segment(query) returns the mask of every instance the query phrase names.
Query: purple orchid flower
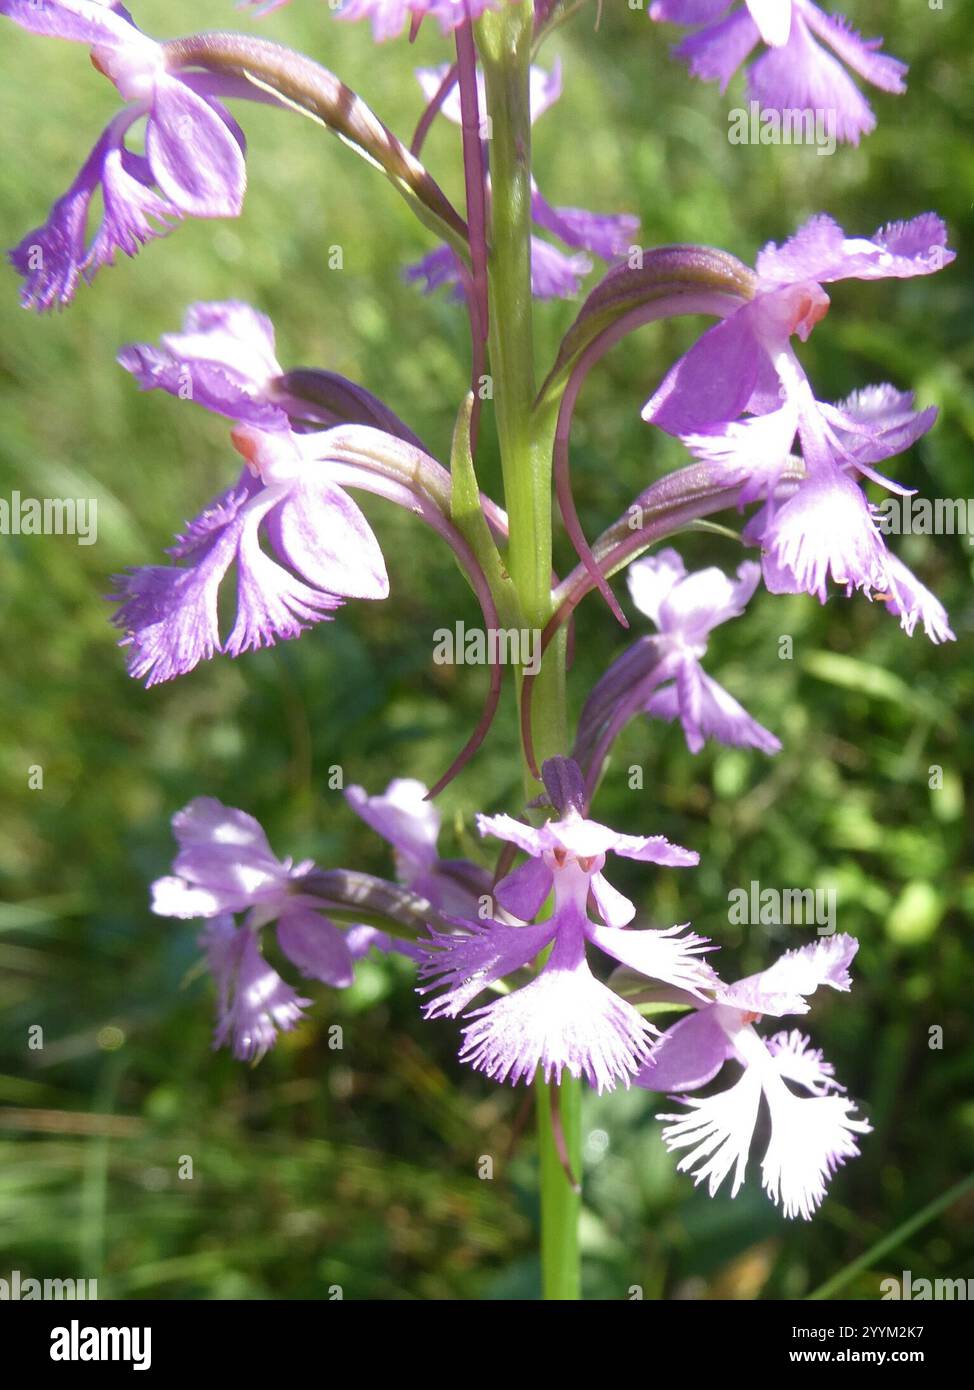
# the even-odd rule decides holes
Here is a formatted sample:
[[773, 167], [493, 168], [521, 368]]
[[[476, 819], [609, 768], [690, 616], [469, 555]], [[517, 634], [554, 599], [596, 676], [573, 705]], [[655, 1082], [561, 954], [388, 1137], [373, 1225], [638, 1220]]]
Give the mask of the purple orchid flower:
[[[153, 911], [161, 916], [208, 921], [201, 939], [218, 988], [218, 1018], [213, 1047], [229, 1044], [237, 1059], [258, 1062], [275, 1042], [278, 1031], [290, 1031], [299, 1023], [310, 1000], [300, 997], [263, 957], [259, 932], [275, 920], [278, 946], [303, 975], [342, 989], [352, 984], [354, 964], [373, 944], [366, 928], [340, 929], [322, 913], [317, 898], [301, 892], [301, 878], [313, 867], [310, 860], [296, 865], [289, 859], [279, 860], [272, 852], [263, 829], [252, 816], [207, 797], [197, 798], [173, 817], [172, 826], [179, 848], [171, 874], [152, 884]], [[234, 915], [246, 913], [242, 926], [235, 925]]]
[[658, 635], [641, 638], [617, 659], [592, 690], [581, 715], [574, 756], [588, 770], [587, 787], [591, 794], [605, 758], [618, 733], [638, 713], [681, 722], [690, 752], [698, 753], [709, 736], [728, 746], [755, 747], [770, 755], [780, 750], [780, 740], [756, 722], [722, 686], [705, 673], [702, 664], [710, 632], [718, 625], [742, 614], [760, 579], [760, 566], [751, 560], [740, 564], [735, 581], [714, 566], [689, 574], [678, 552], [669, 548], [631, 564], [627, 577], [630, 594], [637, 608], [657, 626]]
[[834, 113], [837, 138], [854, 145], [874, 128], [877, 121], [867, 101], [846, 71], [847, 66], [878, 89], [897, 94], [904, 93], [907, 65], [879, 51], [883, 39], [863, 39], [842, 16], [829, 15], [807, 0], [699, 0], [654, 0], [649, 12], [653, 21], [700, 26], [675, 48], [674, 54], [687, 62], [693, 75], [705, 81], [720, 81], [721, 92], [757, 46], [763, 43], [767, 49], [747, 70], [748, 95], [767, 111], [810, 110]]
[[[670, 1151], [688, 1149], [677, 1168], [692, 1171], [697, 1184], [706, 1179], [712, 1197], [734, 1167], [732, 1197], [743, 1183], [762, 1094], [770, 1114], [771, 1136], [762, 1163], [763, 1186], [772, 1200], [780, 1204], [786, 1217], [810, 1218], [825, 1196], [827, 1180], [846, 1159], [858, 1154], [855, 1136], [872, 1130], [867, 1120], [853, 1119], [855, 1104], [837, 1093], [845, 1089], [834, 1080], [834, 1069], [798, 1030], [781, 1031], [765, 1041], [752, 1027], [765, 1013], [777, 1017], [808, 1012], [807, 996], [823, 985], [844, 992], [852, 988], [848, 967], [859, 946], [854, 937], [838, 935], [784, 954], [771, 968], [729, 986], [718, 986], [711, 1004], [688, 996], [683, 1000], [695, 1010], [667, 1030], [635, 1081], [646, 1089], [665, 1092], [697, 1090], [713, 1079], [727, 1060], [736, 1061], [744, 1071], [733, 1087], [704, 1098], [675, 1097], [688, 1107], [686, 1113], [658, 1115], [669, 1123], [662, 1136]], [[798, 1095], [786, 1082], [808, 1093]]]
[[347, 802], [364, 821], [394, 848], [397, 880], [441, 912], [465, 917], [476, 916], [480, 899], [491, 893], [491, 877], [485, 869], [466, 860], [442, 860], [436, 851], [441, 822], [439, 811], [428, 797], [428, 787], [416, 779], [400, 778], [392, 780], [382, 795], [369, 796], [361, 786], [351, 786], [344, 791]]
[[[744, 538], [762, 546], [764, 579], [771, 592], [809, 592], [825, 602], [828, 579], [882, 598], [910, 633], [920, 619], [934, 642], [952, 637], [944, 609], [899, 562], [893, 564], [856, 477], [866, 477], [898, 493], [908, 491], [876, 471], [872, 465], [905, 449], [930, 428], [937, 416], [934, 408], [914, 413], [911, 398], [887, 385], [873, 387], [834, 407], [817, 401], [789, 340], [795, 332], [804, 340], [828, 309], [829, 299], [821, 284], [848, 278], [871, 279], [931, 274], [953, 261], [954, 253], [946, 248], [946, 226], [933, 213], [880, 229], [870, 239], [848, 238], [830, 217], [814, 217], [780, 248], [771, 242], [758, 256], [756, 296], [707, 332], [674, 366], [644, 408], [642, 417], [679, 437], [696, 456], [724, 467], [729, 485], [741, 481], [740, 506], [766, 496], [766, 504], [748, 526]], [[789, 463], [796, 433], [801, 443], [805, 475], [782, 506], [772, 495]]]
[[[556, 236], [576, 253], [571, 256], [541, 237], [531, 236], [532, 292], [537, 299], [572, 298], [579, 294], [582, 278], [593, 269], [588, 251], [609, 262], [629, 251], [639, 227], [639, 219], [629, 214], [602, 214], [576, 208], [551, 206], [532, 181], [531, 207], [534, 225]], [[445, 285], [454, 286], [457, 299], [463, 296], [461, 264], [450, 247], [441, 247], [406, 269], [406, 280], [424, 282], [427, 293]], [[439, 113], [458, 126], [462, 124], [459, 88], [455, 83], [443, 97], [442, 88], [450, 68], [449, 63], [438, 67], [418, 69], [416, 75], [429, 103], [438, 102]], [[531, 124], [559, 100], [562, 92], [561, 63], [555, 62], [550, 72], [533, 65], [529, 73]], [[487, 110], [486, 91], [482, 73], [477, 71], [478, 110]]]
[[[121, 349], [118, 360], [145, 389], [159, 388], [236, 422], [231, 438], [247, 463], [235, 485], [205, 508], [169, 551], [180, 564], [138, 568], [116, 578], [121, 607], [113, 620], [125, 633], [130, 672], [150, 685], [183, 675], [219, 651], [233, 656], [297, 636], [313, 623], [327, 620], [347, 597], [387, 598], [389, 583], [380, 547], [363, 514], [339, 484], [335, 465], [328, 460], [330, 431], [297, 434], [272, 384], [281, 377], [271, 321], [245, 303], [230, 301], [194, 304], [187, 312], [181, 333], [164, 335], [159, 345], [133, 344]], [[220, 637], [217, 607], [219, 587], [234, 561], [238, 571], [236, 623], [225, 642]], [[266, 554], [258, 542], [266, 534], [279, 563]]]
[[[586, 942], [641, 973], [696, 993], [716, 978], [700, 956], [710, 948], [704, 939], [677, 927], [662, 931], [624, 929], [636, 913], [633, 904], [609, 884], [602, 873], [607, 853], [647, 863], [680, 866], [696, 864], [699, 856], [658, 836], [643, 838], [620, 834], [583, 816], [584, 791], [578, 766], [566, 759], [550, 759], [542, 770], [558, 818], [537, 829], [505, 815], [478, 817], [479, 832], [515, 845], [530, 857], [495, 889], [496, 901], [525, 922], [531, 922], [553, 889], [553, 915], [536, 925], [512, 926], [499, 921], [457, 921], [458, 934], [434, 933], [427, 964], [420, 967], [421, 978], [437, 981], [424, 989], [445, 991], [425, 1006], [426, 1017], [457, 1017], [487, 987], [530, 963], [549, 945], [553, 949], [534, 980], [469, 1014], [460, 1059], [500, 1082], [530, 1080], [540, 1066], [547, 1081], [566, 1070], [575, 1078], [583, 1076], [599, 1091], [613, 1089], [618, 1080], [627, 1085], [649, 1054], [654, 1031], [637, 1011], [593, 976], [586, 961]], [[594, 923], [587, 911], [591, 897], [606, 925]]]
[[[0, 12], [30, 32], [84, 43], [91, 48], [93, 64], [112, 81], [128, 104], [106, 127], [71, 187], [53, 206], [46, 224], [27, 235], [8, 255], [23, 279], [22, 304], [42, 311], [70, 302], [82, 277], [89, 283], [101, 267], [113, 264], [119, 250], [133, 257], [147, 241], [167, 233], [182, 217], [235, 217], [241, 210], [246, 184], [243, 133], [218, 98], [226, 86], [216, 76], [197, 71], [168, 70], [164, 47], [140, 32], [122, 6], [93, 0], [0, 0]], [[128, 150], [125, 142], [130, 129], [145, 117], [145, 154]], [[89, 239], [88, 226], [95, 192], [100, 188], [103, 202], [102, 222]]]
[[[344, 489], [352, 487], [376, 494], [412, 512], [450, 545], [477, 595], [488, 630], [500, 626], [491, 589], [474, 552], [449, 517], [449, 476], [382, 401], [333, 373], [302, 369], [280, 376], [270, 321], [244, 304], [234, 301], [191, 306], [181, 334], [164, 335], [159, 347], [139, 343], [123, 349], [119, 359], [145, 389], [159, 387], [237, 422], [230, 439], [248, 464], [235, 485], [209, 505], [169, 550], [177, 565], [144, 567], [116, 577], [120, 607], [113, 620], [125, 632], [121, 645], [130, 647], [129, 671], [150, 685], [184, 674], [219, 651], [232, 656], [302, 634], [311, 624], [325, 620], [348, 598], [387, 598], [389, 585], [381, 549], [367, 521]], [[475, 753], [490, 727], [501, 692], [501, 665], [494, 660], [483, 713], [471, 737], [430, 795], [442, 789]], [[232, 563], [237, 562], [237, 619], [224, 641], [218, 619], [218, 591]], [[324, 430], [303, 433], [309, 422], [351, 419]], [[491, 506], [491, 524], [506, 533], [506, 517]], [[268, 537], [276, 561], [260, 545], [261, 536]]]
[[[169, 549], [177, 564], [136, 568], [116, 577], [117, 591], [112, 597], [122, 603], [114, 618], [130, 651], [128, 670], [148, 686], [185, 674], [218, 652], [234, 656], [298, 636], [314, 623], [328, 620], [346, 598], [383, 599], [389, 595], [389, 583], [380, 546], [365, 517], [341, 486], [341, 466], [328, 459], [331, 431], [302, 435], [242, 425], [231, 432], [234, 445], [248, 462], [235, 485], [209, 504]], [[232, 564], [237, 564], [237, 617], [227, 639], [221, 638], [218, 615], [218, 591]], [[261, 534], [268, 536], [276, 560], [260, 546]]]

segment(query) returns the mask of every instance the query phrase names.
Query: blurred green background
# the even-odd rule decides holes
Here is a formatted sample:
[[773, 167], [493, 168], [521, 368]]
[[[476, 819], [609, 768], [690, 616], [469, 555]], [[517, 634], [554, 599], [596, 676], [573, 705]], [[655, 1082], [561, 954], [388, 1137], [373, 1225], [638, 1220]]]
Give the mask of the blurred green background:
[[[170, 861], [169, 816], [200, 792], [257, 814], [278, 852], [390, 873], [388, 853], [326, 784], [331, 765], [375, 793], [395, 774], [434, 780], [480, 711], [486, 673], [431, 663], [433, 629], [474, 615], [450, 557], [387, 507], [365, 503], [385, 546], [395, 592], [385, 605], [349, 604], [335, 623], [270, 651], [212, 663], [149, 693], [127, 678], [103, 597], [120, 567], [157, 562], [174, 531], [237, 473], [224, 423], [171, 399], [139, 392], [112, 359], [119, 345], [173, 329], [192, 299], [242, 297], [273, 316], [283, 363], [336, 369], [381, 394], [443, 458], [467, 371], [467, 330], [455, 304], [417, 296], [400, 272], [432, 243], [384, 181], [311, 123], [256, 107], [236, 111], [248, 131], [250, 192], [238, 222], [188, 223], [100, 277], [64, 314], [41, 319], [17, 309], [15, 274], [2, 275], [0, 495], [98, 497], [99, 543], [83, 548], [70, 537], [0, 539], [3, 834], [0, 838], [0, 1275], [98, 1277], [101, 1297], [322, 1297], [427, 1299], [537, 1296], [531, 1125], [519, 1135], [523, 1097], [458, 1067], [455, 1024], [421, 1022], [409, 972], [394, 961], [368, 960], [349, 992], [318, 991], [310, 1019], [252, 1071], [210, 1050], [213, 989], [197, 968], [196, 927], [150, 916], [146, 886]], [[730, 926], [727, 893], [740, 885], [837, 887], [839, 928], [861, 938], [852, 996], [816, 998], [809, 1028], [875, 1126], [810, 1227], [785, 1222], [761, 1194], [757, 1149], [741, 1196], [711, 1200], [675, 1171], [658, 1138], [657, 1098], [635, 1091], [586, 1101], [585, 1279], [588, 1296], [780, 1298], [803, 1296], [974, 1168], [970, 830], [974, 741], [971, 550], [965, 537], [912, 537], [893, 544], [947, 604], [959, 642], [937, 649], [864, 600], [757, 597], [748, 615], [714, 635], [707, 668], [785, 743], [777, 759], [710, 747], [695, 759], [666, 725], [631, 725], [596, 805], [599, 818], [630, 832], [666, 834], [701, 851], [699, 872], [615, 875], [657, 925], [687, 920], [722, 944], [728, 978], [759, 969], [808, 929]], [[855, 235], [933, 207], [948, 219], [959, 263], [937, 278], [833, 286], [833, 309], [800, 354], [824, 400], [887, 379], [943, 409], [938, 427], [892, 470], [926, 496], [974, 497], [971, 190], [974, 186], [974, 14], [956, 3], [934, 11], [918, 0], [846, 0], [851, 21], [912, 64], [908, 96], [873, 95], [880, 126], [858, 151], [730, 147], [726, 113], [744, 94], [695, 83], [667, 54], [675, 35], [614, 0], [595, 35], [590, 9], [558, 33], [543, 58], [564, 57], [567, 92], [536, 129], [537, 174], [549, 201], [640, 213], [645, 245], [688, 239], [723, 246], [746, 259], [823, 208]], [[15, 244], [67, 186], [118, 99], [78, 46], [31, 38], [4, 21], [0, 236]], [[584, 389], [572, 448], [578, 510], [591, 537], [652, 479], [684, 461], [679, 445], [640, 423], [639, 406], [700, 326], [688, 321], [647, 329], [614, 351]], [[319, 0], [299, 0], [262, 23], [220, 1], [144, 0], [135, 17], [154, 36], [237, 25], [300, 46], [335, 69], [407, 140], [421, 106], [411, 67], [447, 56], [437, 33], [375, 49], [365, 26], [336, 23]], [[511, 697], [487, 748], [443, 798], [445, 853], [467, 852], [475, 809], [519, 809]], [[847, 1286], [853, 1296], [873, 1298], [885, 1274], [972, 1276], [974, 1193]], [[573, 709], [625, 640], [593, 600], [579, 615]], [[461, 196], [456, 129], [444, 125], [430, 136], [426, 161], [448, 191]], [[538, 307], [538, 363], [544, 370], [575, 309], [559, 302]], [[678, 542], [688, 563], [739, 564], [737, 544], [697, 533]], [[483, 438], [483, 483], [497, 490], [490, 418]], [[644, 766], [645, 791], [629, 792], [625, 770]], [[193, 1181], [177, 1180], [180, 1155], [194, 1159]], [[778, 659], [780, 635], [794, 637], [794, 660]], [[493, 1181], [477, 1178], [480, 1156], [494, 1157]], [[344, 270], [328, 270], [331, 245], [343, 246]], [[28, 1028], [40, 1024], [44, 1050], [27, 1049]], [[344, 1027], [344, 1050], [327, 1047], [333, 1023]], [[43, 789], [28, 788], [30, 766], [43, 767]]]

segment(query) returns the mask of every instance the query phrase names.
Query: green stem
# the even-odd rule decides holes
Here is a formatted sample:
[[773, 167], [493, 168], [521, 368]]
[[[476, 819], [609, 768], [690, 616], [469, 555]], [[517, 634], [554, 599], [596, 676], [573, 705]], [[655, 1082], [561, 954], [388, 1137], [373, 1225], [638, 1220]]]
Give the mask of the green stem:
[[[531, 137], [529, 91], [532, 7], [522, 2], [485, 15], [476, 28], [486, 85], [492, 194], [491, 249], [489, 261], [489, 351], [506, 504], [510, 523], [508, 569], [518, 598], [521, 626], [540, 633], [551, 614], [552, 532], [551, 501], [552, 431], [537, 430], [531, 414], [535, 393], [531, 282]], [[536, 744], [541, 758], [565, 752], [564, 650], [549, 652], [535, 690]], [[538, 790], [528, 771], [524, 785], [531, 796]]]
[[581, 1298], [579, 1227], [582, 1194], [569, 1183], [556, 1140], [552, 1116], [553, 1093], [557, 1089], [561, 1129], [564, 1136], [569, 1166], [577, 1182], [581, 1181], [581, 1082], [565, 1075], [557, 1088], [542, 1082], [539, 1076], [535, 1083], [540, 1177], [542, 1297], [547, 1300], [573, 1301]]
[[[489, 263], [489, 351], [509, 532], [507, 561], [521, 626], [540, 635], [552, 613], [552, 473], [553, 419], [540, 423], [531, 415], [535, 394], [531, 282], [531, 138], [529, 79], [534, 7], [524, 0], [485, 14], [475, 29], [486, 84], [492, 199]], [[542, 1291], [545, 1299], [578, 1300], [581, 1292], [578, 1232], [581, 1199], [566, 1175], [552, 1117], [553, 1089], [539, 1077], [536, 1082], [541, 1218]], [[565, 651], [562, 640], [551, 643], [534, 689], [533, 735], [539, 759], [566, 752]], [[581, 1180], [581, 1086], [566, 1076], [557, 1088], [558, 1116], [571, 1172]], [[539, 788], [523, 758], [525, 792], [532, 798]]]

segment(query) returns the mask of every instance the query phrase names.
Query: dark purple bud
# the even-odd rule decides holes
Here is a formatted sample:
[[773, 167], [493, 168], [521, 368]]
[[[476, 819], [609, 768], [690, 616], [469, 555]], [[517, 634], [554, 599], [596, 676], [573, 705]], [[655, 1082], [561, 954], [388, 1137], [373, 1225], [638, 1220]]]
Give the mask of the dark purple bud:
[[550, 802], [559, 815], [563, 816], [572, 810], [583, 815], [586, 804], [586, 794], [584, 780], [577, 764], [571, 758], [555, 757], [546, 760], [542, 767], [542, 777]]

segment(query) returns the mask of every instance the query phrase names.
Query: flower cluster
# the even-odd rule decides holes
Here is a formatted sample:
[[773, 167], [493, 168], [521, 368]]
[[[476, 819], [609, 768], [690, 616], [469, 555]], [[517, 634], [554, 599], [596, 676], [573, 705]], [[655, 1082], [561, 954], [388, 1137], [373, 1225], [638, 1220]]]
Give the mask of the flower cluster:
[[[519, 0], [344, 0], [338, 17], [369, 20], [377, 41], [416, 31], [426, 17], [456, 45], [456, 63], [418, 70], [426, 107], [409, 148], [327, 69], [273, 42], [220, 32], [160, 43], [141, 32], [119, 0], [0, 0], [0, 13], [30, 32], [83, 44], [123, 100], [68, 190], [10, 254], [28, 308], [61, 307], [120, 252], [131, 255], [186, 217], [236, 217], [246, 192], [245, 138], [224, 103], [239, 97], [314, 117], [385, 175], [440, 244], [407, 273], [429, 289], [449, 283], [470, 311], [473, 382], [491, 349], [505, 486], [526, 514], [511, 517], [479, 488], [475, 395], [460, 408], [447, 470], [382, 399], [327, 369], [283, 369], [269, 318], [239, 299], [191, 304], [180, 331], [124, 347], [118, 359], [143, 390], [158, 389], [226, 420], [243, 469], [177, 536], [169, 564], [135, 567], [116, 577], [117, 623], [132, 675], [151, 685], [187, 674], [207, 659], [271, 646], [330, 619], [348, 599], [385, 600], [391, 588], [380, 543], [350, 491], [366, 491], [410, 512], [452, 548], [493, 635], [505, 620], [540, 614], [545, 651], [587, 591], [598, 586], [627, 625], [607, 581], [627, 564], [630, 600], [655, 628], [626, 647], [587, 695], [572, 744], [555, 735], [563, 710], [543, 730], [546, 748], [573, 748], [541, 766], [544, 789], [523, 815], [479, 814], [480, 837], [502, 843], [495, 866], [441, 857], [435, 796], [485, 738], [501, 693], [501, 659], [493, 659], [485, 713], [462, 753], [434, 788], [398, 777], [379, 795], [349, 786], [345, 803], [393, 849], [393, 879], [277, 858], [262, 827], [249, 813], [200, 796], [172, 818], [179, 853], [151, 891], [156, 914], [204, 922], [200, 939], [217, 989], [215, 1045], [255, 1063], [311, 1006], [275, 967], [342, 990], [370, 950], [412, 965], [427, 1019], [463, 1019], [460, 1061], [498, 1083], [584, 1081], [599, 1093], [630, 1085], [676, 1095], [662, 1138], [698, 1183], [741, 1188], [763, 1104], [771, 1127], [761, 1162], [764, 1189], [787, 1217], [811, 1217], [831, 1177], [870, 1128], [807, 1036], [796, 1029], [761, 1036], [760, 1020], [804, 1014], [818, 989], [848, 992], [858, 942], [843, 934], [788, 952], [763, 972], [727, 985], [712, 964], [717, 946], [685, 925], [644, 925], [621, 884], [630, 864], [687, 869], [699, 856], [659, 834], [643, 837], [610, 829], [589, 814], [616, 736], [637, 715], [679, 724], [693, 754], [709, 740], [773, 755], [782, 745], [704, 667], [712, 631], [743, 614], [762, 577], [770, 593], [828, 596], [830, 582], [884, 604], [910, 636], [920, 624], [934, 644], [954, 638], [944, 606], [885, 546], [865, 485], [910, 493], [877, 469], [931, 429], [937, 413], [890, 383], [868, 386], [833, 404], [817, 399], [792, 342], [806, 339], [830, 307], [826, 284], [934, 274], [954, 260], [943, 222], [932, 212], [852, 238], [824, 213], [760, 252], [753, 270], [709, 246], [632, 248], [638, 219], [549, 203], [529, 167], [529, 127], [562, 96], [562, 67], [528, 66], [534, 50], [568, 11], [538, 0], [519, 14], [521, 99], [489, 107], [504, 59], [482, 41]], [[726, 85], [745, 62], [749, 92], [766, 109], [828, 109], [840, 137], [854, 145], [876, 122], [850, 71], [886, 92], [902, 92], [906, 67], [808, 0], [653, 0], [651, 18], [691, 29], [675, 51], [696, 76]], [[669, 370], [643, 407], [643, 419], [680, 440], [695, 461], [654, 484], [590, 549], [572, 503], [567, 464], [572, 413], [585, 375], [625, 334], [654, 319], [701, 312], [719, 318]], [[729, 576], [713, 565], [690, 572], [674, 548], [650, 549], [714, 511], [753, 508], [740, 537], [762, 553]], [[530, 300], [575, 296], [593, 255], [614, 266], [584, 303], [537, 398], [532, 381]], [[467, 217], [462, 218], [417, 158], [436, 115], [461, 128]], [[563, 581], [550, 574], [549, 467], [581, 566]], [[519, 691], [524, 764], [535, 773], [530, 670], [523, 666]], [[654, 1003], [685, 1010], [664, 1033], [649, 1020]], [[220, 602], [232, 567], [237, 578], [233, 620], [222, 624]], [[741, 1071], [729, 1087], [700, 1094], [727, 1065]], [[493, 117], [508, 141], [491, 165]], [[256, 0], [264, 14], [287, 0]]]
[[[682, 1097], [686, 1113], [667, 1116], [663, 1139], [672, 1150], [690, 1149], [679, 1162], [715, 1193], [733, 1167], [733, 1195], [743, 1182], [762, 1095], [771, 1117], [771, 1138], [762, 1163], [764, 1187], [787, 1215], [809, 1217], [825, 1195], [827, 1177], [856, 1150], [855, 1135], [869, 1133], [819, 1053], [798, 1030], [762, 1040], [752, 1025], [759, 1017], [806, 1013], [808, 996], [822, 985], [847, 992], [857, 941], [842, 935], [787, 953], [761, 974], [725, 986], [706, 957], [717, 948], [681, 925], [663, 930], [633, 927], [637, 908], [604, 877], [607, 856], [670, 867], [692, 866], [699, 856], [657, 835], [645, 839], [614, 831], [585, 816], [586, 792], [576, 763], [554, 758], [543, 769], [552, 817], [537, 828], [506, 815], [477, 817], [481, 834], [514, 846], [527, 857], [493, 887], [482, 867], [438, 857], [439, 818], [420, 782], [397, 778], [380, 797], [351, 786], [346, 802], [394, 848], [398, 880], [420, 899], [419, 912], [445, 924], [406, 942], [370, 925], [337, 926], [328, 916], [328, 893], [310, 861], [277, 860], [256, 820], [211, 798], [199, 798], [173, 818], [179, 850], [170, 875], [153, 884], [153, 910], [164, 916], [205, 919], [202, 944], [218, 991], [214, 1046], [228, 1045], [240, 1060], [260, 1060], [281, 1032], [294, 1028], [308, 1005], [265, 958], [260, 935], [275, 922], [277, 946], [302, 975], [340, 989], [352, 983], [355, 963], [371, 950], [399, 952], [417, 965], [427, 1018], [466, 1016], [460, 1060], [499, 1082], [558, 1081], [566, 1071], [600, 1091], [631, 1083], [653, 1091], [694, 1091], [708, 1084], [727, 1061], [744, 1068], [732, 1088], [701, 1099]], [[627, 997], [641, 990], [649, 998], [662, 987], [668, 1001], [690, 1010], [662, 1035]], [[623, 967], [619, 989], [592, 974], [587, 947]], [[481, 995], [499, 990], [493, 1001], [470, 1009]]]
[[[815, 216], [781, 247], [771, 243], [757, 256], [755, 296], [707, 332], [674, 365], [643, 409], [643, 418], [682, 440], [695, 456], [714, 465], [716, 477], [739, 488], [740, 507], [761, 498], [765, 503], [745, 528], [744, 539], [761, 546], [764, 580], [773, 593], [809, 592], [825, 603], [828, 579], [882, 600], [910, 635], [919, 620], [934, 643], [953, 638], [943, 606], [886, 547], [859, 481], [867, 478], [899, 494], [909, 491], [876, 471], [875, 465], [908, 448], [934, 424], [936, 409], [914, 410], [912, 396], [886, 384], [865, 388], [835, 406], [818, 401], [790, 342], [796, 333], [804, 342], [830, 306], [823, 284], [848, 279], [904, 278], [938, 272], [954, 260], [941, 219], [930, 214], [879, 229], [869, 238], [848, 238], [829, 216]], [[805, 475], [783, 495], [782, 481], [798, 436]]]

